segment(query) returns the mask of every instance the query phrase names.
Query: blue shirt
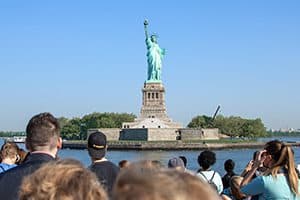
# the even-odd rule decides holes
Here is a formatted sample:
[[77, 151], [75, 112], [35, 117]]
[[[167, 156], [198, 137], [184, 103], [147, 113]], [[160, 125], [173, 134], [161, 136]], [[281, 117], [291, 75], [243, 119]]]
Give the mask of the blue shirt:
[[8, 169], [18, 166], [16, 164], [12, 164], [0, 163], [0, 173], [2, 173], [8, 170]]
[[[277, 200], [281, 199], [294, 200], [300, 200], [300, 196], [297, 196], [291, 191], [289, 186], [287, 180], [286, 176], [283, 174], [277, 174], [276, 178], [271, 175], [265, 176], [259, 176], [254, 179], [248, 184], [243, 187], [242, 186], [241, 192], [247, 195], [257, 195], [259, 196], [259, 200]], [[298, 186], [300, 192], [300, 182]]]

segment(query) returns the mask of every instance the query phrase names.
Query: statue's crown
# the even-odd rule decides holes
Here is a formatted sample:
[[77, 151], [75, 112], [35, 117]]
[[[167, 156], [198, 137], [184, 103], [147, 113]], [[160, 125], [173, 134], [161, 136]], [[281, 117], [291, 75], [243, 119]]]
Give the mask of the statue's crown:
[[159, 38], [159, 36], [155, 33], [153, 33], [153, 35], [152, 33], [150, 37], [155, 36], [153, 37]]

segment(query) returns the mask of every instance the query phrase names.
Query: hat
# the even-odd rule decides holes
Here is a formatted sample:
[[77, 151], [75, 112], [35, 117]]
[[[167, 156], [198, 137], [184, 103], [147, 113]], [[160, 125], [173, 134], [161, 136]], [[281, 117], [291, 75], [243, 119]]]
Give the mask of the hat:
[[104, 157], [106, 152], [106, 146], [107, 142], [105, 134], [99, 131], [95, 132], [93, 132], [93, 133], [89, 135], [88, 140], [88, 145], [87, 143], [89, 155], [93, 158], [98, 159], [100, 159]]
[[168, 163], [168, 168], [176, 168], [178, 167], [184, 169], [185, 167], [184, 168], [184, 163], [182, 159], [177, 157], [173, 157], [175, 158], [170, 159]]

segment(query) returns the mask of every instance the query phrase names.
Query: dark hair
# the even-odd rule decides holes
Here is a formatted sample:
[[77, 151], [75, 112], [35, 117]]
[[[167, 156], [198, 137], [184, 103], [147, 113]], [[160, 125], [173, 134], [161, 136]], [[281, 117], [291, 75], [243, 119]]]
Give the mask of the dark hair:
[[26, 128], [26, 142], [27, 148], [32, 151], [35, 151], [39, 149], [39, 147], [48, 147], [53, 148], [57, 145], [54, 141], [60, 136], [60, 126], [58, 121], [52, 114], [45, 112], [46, 113], [41, 113], [36, 115], [31, 118]]
[[121, 160], [118, 164], [120, 168], [123, 168], [129, 165], [131, 163], [127, 160]]
[[224, 165], [224, 169], [228, 172], [233, 172], [235, 166], [235, 162], [231, 159], [229, 159], [225, 161]]
[[260, 152], [261, 151], [255, 151], [253, 154], [253, 158], [251, 159], [255, 160], [258, 155]]
[[30, 154], [28, 152], [21, 148], [19, 148], [18, 153], [18, 154], [20, 157], [20, 158], [16, 164], [18, 164], [18, 165], [24, 162], [27, 158], [27, 156]]
[[184, 156], [179, 156], [179, 158], [181, 158], [183, 162], [185, 167], [187, 166], [187, 158]]
[[199, 156], [198, 157], [198, 164], [205, 170], [206, 170], [216, 162], [216, 156], [214, 152], [208, 150], [204, 150], [206, 151], [201, 152]]

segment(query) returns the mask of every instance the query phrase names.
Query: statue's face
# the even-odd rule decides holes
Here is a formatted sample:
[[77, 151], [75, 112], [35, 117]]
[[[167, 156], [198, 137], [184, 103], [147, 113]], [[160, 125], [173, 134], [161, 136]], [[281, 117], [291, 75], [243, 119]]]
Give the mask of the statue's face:
[[155, 35], [152, 35], [151, 37], [151, 41], [156, 43], [157, 41], [157, 39]]

